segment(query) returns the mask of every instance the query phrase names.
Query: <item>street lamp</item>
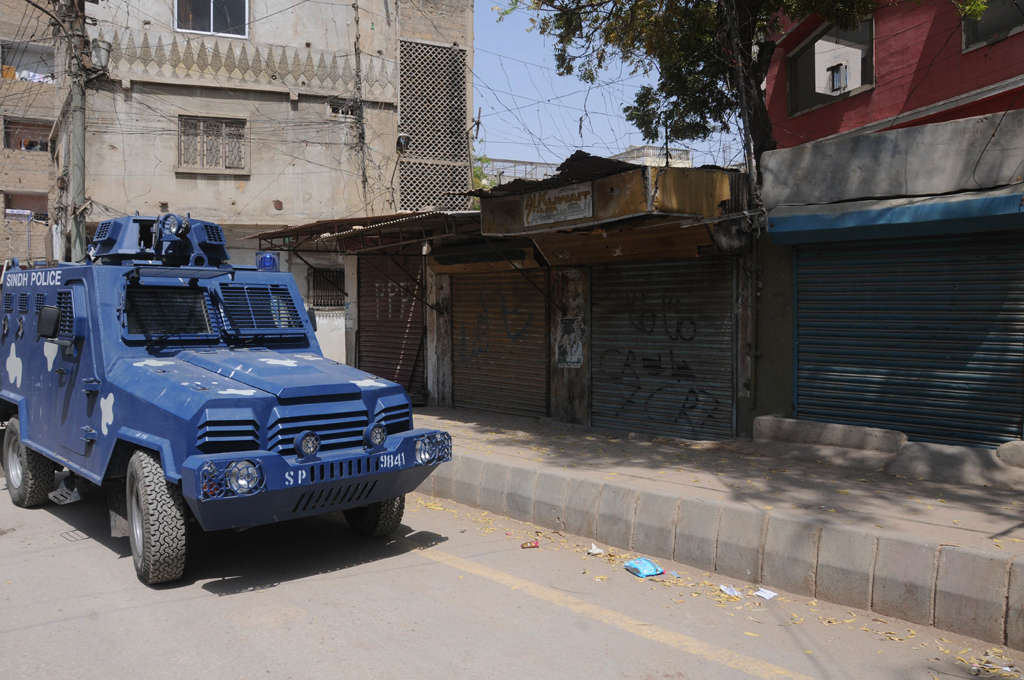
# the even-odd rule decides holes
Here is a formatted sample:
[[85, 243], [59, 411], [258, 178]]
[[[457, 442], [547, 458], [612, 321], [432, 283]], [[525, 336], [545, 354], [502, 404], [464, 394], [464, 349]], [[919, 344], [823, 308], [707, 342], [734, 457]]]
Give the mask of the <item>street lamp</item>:
[[93, 65], [103, 71], [107, 71], [112, 47], [110, 42], [103, 40], [91, 40], [91, 54]]

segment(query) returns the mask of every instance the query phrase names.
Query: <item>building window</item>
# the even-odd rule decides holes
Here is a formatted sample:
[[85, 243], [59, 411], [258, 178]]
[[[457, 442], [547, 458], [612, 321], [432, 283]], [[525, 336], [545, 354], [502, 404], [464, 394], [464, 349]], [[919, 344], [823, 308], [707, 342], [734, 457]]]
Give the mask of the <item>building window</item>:
[[873, 21], [867, 18], [853, 31], [845, 31], [833, 26], [825, 29], [796, 51], [789, 60], [790, 113], [794, 114], [829, 103], [862, 91], [873, 84]]
[[180, 170], [194, 169], [201, 171], [211, 170], [230, 171], [234, 170], [245, 171], [247, 167], [247, 155], [246, 121], [242, 120], [213, 118], [179, 117], [179, 143], [178, 166]]
[[322, 310], [327, 309], [345, 309], [345, 294], [344, 269], [331, 269], [309, 268], [307, 276], [307, 286], [308, 292], [307, 299], [314, 308]]
[[1002, 39], [1024, 26], [1024, 8], [1018, 4], [1019, 0], [990, 0], [981, 18], [977, 20], [965, 19], [963, 25], [965, 47], [969, 47], [994, 42]]
[[49, 136], [53, 124], [25, 121], [17, 121], [6, 119], [2, 121], [3, 127], [3, 148], [27, 151], [49, 151]]
[[3, 79], [50, 83], [54, 82], [54, 52], [52, 47], [36, 43], [20, 43], [10, 42], [0, 45], [0, 75]]
[[240, 36], [247, 37], [248, 11], [247, 0], [176, 0], [176, 25], [178, 30], [198, 32], [202, 33]]
[[356, 114], [356, 107], [353, 101], [345, 99], [332, 98], [327, 101], [327, 114], [330, 119], [345, 120], [353, 118]]

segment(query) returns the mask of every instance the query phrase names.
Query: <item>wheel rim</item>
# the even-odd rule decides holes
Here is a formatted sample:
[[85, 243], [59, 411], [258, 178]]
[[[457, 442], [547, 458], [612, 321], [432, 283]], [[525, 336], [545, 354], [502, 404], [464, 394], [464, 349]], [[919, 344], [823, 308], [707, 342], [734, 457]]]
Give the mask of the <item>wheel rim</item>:
[[132, 486], [129, 502], [130, 505], [129, 510], [131, 529], [130, 534], [133, 554], [140, 558], [142, 557], [143, 535], [143, 530], [140, 505], [137, 488]]
[[9, 482], [13, 488], [20, 488], [22, 483], [23, 475], [21, 456], [18, 450], [18, 443], [12, 440], [7, 445], [5, 465], [7, 477]]

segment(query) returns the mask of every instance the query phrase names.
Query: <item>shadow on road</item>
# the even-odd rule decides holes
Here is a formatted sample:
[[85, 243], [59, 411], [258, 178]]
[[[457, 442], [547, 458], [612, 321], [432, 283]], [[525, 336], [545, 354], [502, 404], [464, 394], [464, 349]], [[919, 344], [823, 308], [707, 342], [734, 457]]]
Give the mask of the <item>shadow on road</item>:
[[[382, 539], [364, 539], [350, 530], [342, 514], [338, 513], [287, 521], [240, 531], [229, 530], [206, 533], [195, 522], [189, 525], [189, 556], [183, 579], [156, 588], [171, 589], [206, 581], [201, 587], [209, 593], [221, 596], [267, 589], [288, 582], [393, 558], [414, 550], [444, 543], [448, 538], [429, 532], [417, 532], [404, 524], [392, 536]], [[50, 503], [38, 509], [48, 512], [72, 528], [61, 534], [68, 541], [93, 539], [121, 558], [131, 559], [129, 539], [111, 537], [106, 498], [102, 491], [95, 491], [83, 501], [63, 506]]]

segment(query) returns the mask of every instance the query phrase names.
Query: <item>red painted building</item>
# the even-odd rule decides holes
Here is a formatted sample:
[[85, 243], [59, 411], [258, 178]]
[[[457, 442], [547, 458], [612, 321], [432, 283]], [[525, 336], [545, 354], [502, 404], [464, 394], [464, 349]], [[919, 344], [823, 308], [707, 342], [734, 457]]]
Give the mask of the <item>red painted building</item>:
[[981, 21], [963, 20], [950, 0], [927, 0], [919, 4], [908, 0], [887, 0], [854, 31], [839, 31], [814, 16], [789, 27], [779, 41], [766, 82], [768, 110], [780, 149], [856, 130], [873, 131], [925, 124], [1024, 108], [1024, 13], [1010, 0], [992, 0]]

